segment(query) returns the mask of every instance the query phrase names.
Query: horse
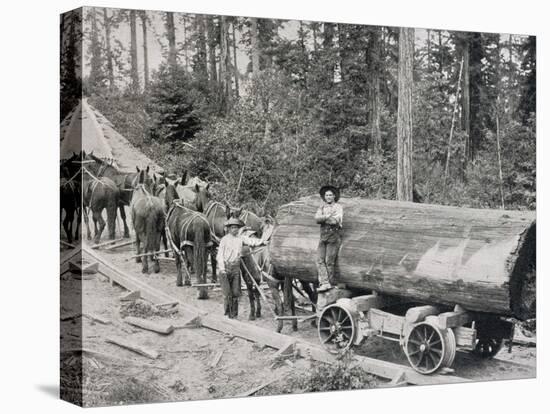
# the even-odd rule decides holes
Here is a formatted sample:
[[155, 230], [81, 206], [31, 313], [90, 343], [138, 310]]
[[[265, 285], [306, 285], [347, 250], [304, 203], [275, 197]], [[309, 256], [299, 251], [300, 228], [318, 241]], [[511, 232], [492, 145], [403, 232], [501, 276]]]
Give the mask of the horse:
[[88, 165], [90, 172], [99, 178], [106, 177], [114, 181], [117, 186], [119, 191], [118, 204], [117, 206], [123, 223], [124, 233], [124, 238], [130, 238], [129, 229], [126, 220], [125, 206], [130, 206], [133, 190], [137, 182], [137, 179], [139, 175], [139, 168], [136, 166], [137, 172], [126, 173], [119, 170], [109, 162], [95, 156], [91, 153], [86, 155], [84, 152], [84, 159], [94, 160], [95, 164]]
[[81, 175], [79, 171], [71, 175], [71, 169], [62, 163], [61, 169], [60, 186], [60, 213], [62, 218], [63, 211], [65, 211], [65, 216], [62, 222], [62, 224], [66, 234], [68, 243], [73, 243], [73, 223], [76, 216], [76, 228], [74, 234], [74, 241], [79, 239], [80, 220], [81, 208]]
[[204, 181], [197, 177], [187, 178], [187, 171], [184, 171], [182, 177], [173, 184], [178, 194], [178, 198], [181, 199], [184, 205], [199, 212], [204, 213], [210, 198], [209, 191], [209, 183]]
[[[166, 228], [167, 236], [173, 251], [176, 259], [177, 275], [176, 286], [183, 286], [183, 278], [186, 286], [191, 284], [189, 271], [188, 262], [193, 266], [197, 281], [202, 284], [206, 283], [207, 256], [208, 250], [212, 246], [210, 235], [210, 227], [207, 219], [203, 214], [185, 207], [177, 198], [177, 193], [174, 185], [168, 185], [166, 189], [166, 202], [169, 207], [166, 218]], [[208, 293], [207, 288], [203, 287], [199, 289], [199, 299], [208, 299]], [[183, 277], [183, 267], [185, 267], [185, 277]]]
[[95, 236], [94, 240], [96, 244], [100, 241], [102, 233], [105, 227], [105, 222], [102, 216], [102, 212], [105, 208], [107, 212], [107, 223], [110, 239], [115, 239], [115, 224], [119, 193], [118, 187], [112, 180], [106, 177], [98, 178], [90, 172], [87, 168], [82, 167], [82, 198], [84, 210], [84, 219], [87, 229], [87, 237], [91, 240], [87, 208], [91, 209], [94, 223], [95, 232]]
[[[148, 261], [149, 255], [154, 264], [153, 270], [157, 274], [160, 270], [159, 261], [155, 254], [160, 248], [160, 241], [162, 233], [165, 231], [165, 214], [163, 201], [159, 198], [151, 195], [151, 183], [146, 178], [148, 171], [148, 167], [147, 170], [141, 170], [138, 177], [138, 182], [134, 189], [132, 199], [130, 205], [132, 221], [136, 238], [137, 255], [136, 260], [137, 263], [142, 263], [142, 273], [149, 274]], [[141, 245], [142, 241], [144, 245], [143, 248], [144, 253], [150, 253], [141, 257]]]

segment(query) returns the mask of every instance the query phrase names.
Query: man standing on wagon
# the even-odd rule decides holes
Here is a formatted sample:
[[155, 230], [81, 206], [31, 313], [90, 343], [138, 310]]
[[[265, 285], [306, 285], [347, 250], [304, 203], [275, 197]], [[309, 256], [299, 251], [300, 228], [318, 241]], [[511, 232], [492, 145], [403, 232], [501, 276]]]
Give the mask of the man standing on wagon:
[[244, 245], [252, 247], [259, 246], [265, 243], [261, 240], [243, 235], [239, 235], [240, 228], [244, 227], [245, 224], [238, 218], [231, 218], [224, 223], [229, 232], [221, 238], [218, 249], [217, 258], [217, 263], [220, 274], [220, 283], [224, 300], [224, 314], [231, 318], [236, 318], [238, 315], [238, 308], [241, 286], [240, 263]]
[[320, 238], [318, 246], [317, 269], [318, 269], [319, 291], [328, 290], [335, 283], [334, 279], [335, 267], [337, 256], [341, 242], [341, 234], [343, 222], [343, 211], [342, 207], [338, 202], [340, 195], [339, 191], [335, 186], [326, 185], [321, 188], [319, 192], [323, 202], [318, 209], [315, 215], [316, 222], [320, 224]]

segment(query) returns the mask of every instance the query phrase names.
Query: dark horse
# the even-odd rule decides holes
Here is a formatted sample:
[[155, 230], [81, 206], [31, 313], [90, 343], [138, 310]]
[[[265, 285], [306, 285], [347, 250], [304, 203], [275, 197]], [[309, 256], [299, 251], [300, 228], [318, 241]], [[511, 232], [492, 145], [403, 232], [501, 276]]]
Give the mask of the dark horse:
[[107, 223], [110, 239], [115, 239], [115, 222], [119, 191], [115, 183], [110, 179], [106, 177], [98, 178], [92, 174], [89, 170], [83, 167], [82, 172], [82, 197], [84, 208], [84, 217], [87, 228], [88, 239], [91, 238], [88, 220], [87, 208], [91, 209], [94, 223], [95, 235], [94, 242], [99, 243], [103, 231], [105, 227], [105, 222], [102, 216], [102, 211], [105, 209], [107, 213]]
[[[160, 250], [160, 239], [165, 230], [165, 219], [164, 202], [159, 198], [151, 195], [152, 182], [148, 176], [149, 167], [145, 170], [140, 171], [137, 184], [134, 189], [132, 199], [130, 204], [132, 221], [136, 238], [137, 255], [136, 259], [137, 263], [142, 262], [142, 273], [149, 273], [148, 264], [149, 255], [154, 264], [154, 272], [158, 273], [160, 270], [159, 260], [155, 253]], [[143, 243], [143, 251], [150, 254], [141, 257], [141, 243]]]
[[[202, 284], [206, 283], [207, 256], [208, 250], [211, 245], [209, 224], [204, 214], [198, 212], [184, 207], [180, 200], [177, 199], [178, 195], [174, 185], [168, 185], [166, 188], [166, 203], [170, 206], [166, 218], [166, 225], [167, 235], [176, 258], [177, 276], [176, 286], [182, 286], [185, 272], [185, 285], [191, 285], [189, 270], [187, 264], [188, 260], [194, 269], [196, 278], [198, 283]], [[204, 287], [199, 289], [199, 299], [208, 299], [208, 290]]]
[[76, 228], [74, 232], [74, 240], [79, 240], [79, 234], [81, 211], [81, 179], [80, 168], [71, 168], [72, 161], [76, 160], [78, 156], [75, 154], [71, 158], [61, 164], [60, 173], [60, 213], [66, 212], [62, 223], [66, 234], [68, 243], [73, 243], [73, 225], [76, 217]]
[[139, 169], [136, 167], [138, 171], [129, 173], [119, 171], [116, 167], [112, 165], [112, 162], [108, 162], [91, 154], [84, 154], [84, 159], [94, 160], [95, 164], [88, 165], [90, 172], [99, 178], [106, 177], [112, 180], [117, 186], [119, 193], [117, 207], [123, 223], [124, 233], [124, 238], [130, 238], [129, 229], [126, 220], [125, 206], [129, 206], [131, 202], [133, 190], [136, 184], [139, 173]]

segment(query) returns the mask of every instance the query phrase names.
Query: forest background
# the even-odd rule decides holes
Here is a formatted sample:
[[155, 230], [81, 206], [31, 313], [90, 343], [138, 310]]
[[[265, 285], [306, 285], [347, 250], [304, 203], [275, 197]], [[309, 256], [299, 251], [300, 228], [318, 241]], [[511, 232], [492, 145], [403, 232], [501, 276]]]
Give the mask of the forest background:
[[389, 199], [414, 199], [429, 203], [489, 208], [534, 209], [536, 201], [536, 41], [534, 36], [404, 28], [100, 8], [84, 8], [61, 19], [61, 29], [70, 41], [62, 45], [61, 118], [65, 117], [75, 105], [75, 91], [82, 90], [88, 101], [113, 122], [116, 129], [169, 172], [179, 173], [185, 169], [210, 181], [215, 198], [250, 208], [259, 213], [274, 213], [279, 205], [315, 191], [327, 181], [342, 188], [344, 194]]

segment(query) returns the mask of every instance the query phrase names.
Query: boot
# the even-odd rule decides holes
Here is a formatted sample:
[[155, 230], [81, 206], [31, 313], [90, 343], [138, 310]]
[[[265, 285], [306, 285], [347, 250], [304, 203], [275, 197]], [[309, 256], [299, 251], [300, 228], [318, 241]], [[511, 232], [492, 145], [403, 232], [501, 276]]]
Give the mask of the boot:
[[233, 319], [237, 318], [238, 314], [239, 299], [237, 298], [233, 298], [232, 303], [230, 315], [230, 318], [234, 318]]
[[229, 299], [225, 297], [224, 300], [224, 316], [229, 316], [230, 314], [231, 308], [229, 303]]

